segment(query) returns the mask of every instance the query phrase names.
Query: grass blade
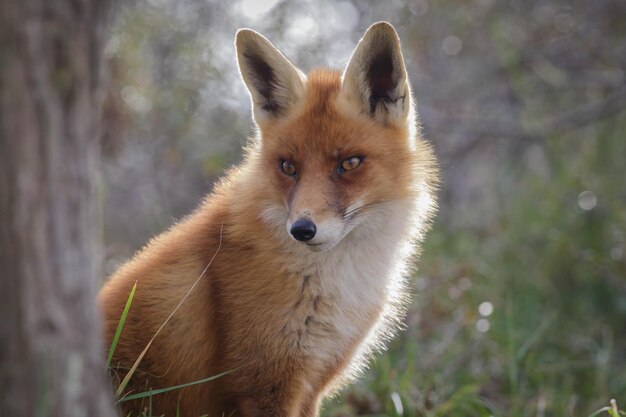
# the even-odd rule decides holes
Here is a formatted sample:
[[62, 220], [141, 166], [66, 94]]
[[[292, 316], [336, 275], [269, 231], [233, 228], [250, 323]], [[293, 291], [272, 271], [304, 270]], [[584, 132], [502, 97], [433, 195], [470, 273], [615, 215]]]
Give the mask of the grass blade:
[[160, 389], [146, 391], [141, 393], [134, 394], [126, 396], [119, 400], [118, 399], [118, 403], [121, 402], [139, 399], [149, 397], [160, 394], [179, 389], [211, 381], [217, 379], [230, 373], [236, 370], [231, 370], [206, 378], [192, 382], [174, 386]]
[[[119, 386], [115, 394], [115, 397], [118, 398], [120, 397], [123, 391], [129, 383], [130, 379], [136, 370], [139, 364], [145, 355], [154, 340], [154, 336], [148, 343], [138, 357], [131, 368], [122, 381]], [[157, 333], [158, 335], [158, 330]]]
[[595, 417], [603, 413], [604, 412], [608, 412], [610, 409], [611, 408], [606, 406], [597, 410], [592, 414], [587, 417]]
[[127, 302], [123, 311], [120, 319], [112, 342], [110, 348], [107, 359], [105, 365], [105, 369], [108, 369], [109, 367], [121, 333], [123, 327], [131, 305], [137, 285], [137, 283], [135, 283], [129, 295]]
[[594, 417], [598, 416], [603, 413], [608, 413], [611, 417], [615, 417], [626, 416], [626, 413], [618, 409], [616, 400], [615, 399], [611, 399], [610, 401], [610, 405], [608, 406], [603, 407], [599, 409], [589, 416], [590, 417]]

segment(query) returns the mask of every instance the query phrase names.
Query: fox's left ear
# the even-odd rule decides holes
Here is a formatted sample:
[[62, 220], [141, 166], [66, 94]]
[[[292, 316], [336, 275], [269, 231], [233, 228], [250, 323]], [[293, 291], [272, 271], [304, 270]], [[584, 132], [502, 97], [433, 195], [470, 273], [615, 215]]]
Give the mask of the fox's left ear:
[[342, 77], [342, 94], [350, 105], [362, 113], [368, 114], [380, 123], [403, 124], [407, 122], [411, 105], [410, 89], [407, 80], [407, 74], [401, 51], [399, 38], [393, 26], [386, 22], [379, 22], [372, 25], [366, 32], [355, 49]]

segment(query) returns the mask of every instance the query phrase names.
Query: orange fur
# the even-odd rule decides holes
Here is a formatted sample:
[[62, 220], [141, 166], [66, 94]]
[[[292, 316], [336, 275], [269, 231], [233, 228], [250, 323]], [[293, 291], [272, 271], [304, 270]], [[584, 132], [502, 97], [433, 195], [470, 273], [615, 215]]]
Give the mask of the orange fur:
[[[384, 123], [350, 108], [349, 100], [342, 99], [342, 77], [338, 71], [314, 70], [305, 79], [298, 99], [279, 117], [258, 118], [259, 136], [249, 145], [244, 162], [230, 172], [196, 211], [157, 237], [107, 281], [98, 298], [105, 318], [105, 340], [110, 343], [131, 288], [137, 281], [136, 293], [112, 363], [120, 377], [129, 369], [152, 336], [190, 288], [215, 254], [215, 259], [188, 298], [157, 337], [133, 377], [127, 391], [135, 392], [183, 384], [232, 369], [232, 373], [215, 381], [153, 397], [153, 415], [175, 416], [178, 406], [182, 416], [257, 416], [316, 417], [321, 399], [344, 382], [365, 364], [369, 352], [394, 330], [406, 298], [402, 282], [410, 256], [415, 253], [434, 209], [433, 188], [436, 181], [436, 167], [430, 147], [415, 135], [411, 117], [404, 123]], [[345, 236], [326, 251], [315, 252], [290, 237], [285, 225], [302, 209], [319, 223], [357, 203], [369, 207]], [[338, 163], [355, 154], [364, 157], [361, 167], [341, 175], [334, 173]], [[280, 169], [280, 160], [293, 161], [298, 168], [298, 178], [286, 176]], [[123, 413], [137, 413], [146, 405], [136, 402], [123, 403]]]

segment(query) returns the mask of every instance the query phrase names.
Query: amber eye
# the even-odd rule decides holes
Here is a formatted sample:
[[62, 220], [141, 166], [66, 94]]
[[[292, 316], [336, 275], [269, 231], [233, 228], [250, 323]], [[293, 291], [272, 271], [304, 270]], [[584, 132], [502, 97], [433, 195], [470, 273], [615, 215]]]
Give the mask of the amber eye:
[[359, 157], [353, 156], [344, 160], [341, 165], [341, 171], [348, 171], [353, 170], [359, 166], [363, 160]]
[[295, 165], [289, 161], [283, 160], [281, 164], [281, 170], [287, 175], [291, 176], [295, 176], [296, 172]]

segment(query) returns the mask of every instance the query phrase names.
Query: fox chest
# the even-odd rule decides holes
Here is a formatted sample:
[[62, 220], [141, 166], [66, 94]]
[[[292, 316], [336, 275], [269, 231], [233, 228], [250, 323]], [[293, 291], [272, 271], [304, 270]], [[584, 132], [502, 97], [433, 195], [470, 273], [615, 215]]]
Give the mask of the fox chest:
[[384, 285], [385, 273], [384, 269], [365, 270], [348, 265], [327, 265], [303, 271], [291, 277], [297, 284], [294, 294], [277, 322], [280, 327], [281, 343], [289, 355], [305, 358], [309, 369], [314, 369], [317, 365], [323, 368], [327, 366], [334, 367], [348, 361], [353, 352], [365, 339], [370, 329], [376, 322], [384, 306], [386, 297]]

